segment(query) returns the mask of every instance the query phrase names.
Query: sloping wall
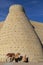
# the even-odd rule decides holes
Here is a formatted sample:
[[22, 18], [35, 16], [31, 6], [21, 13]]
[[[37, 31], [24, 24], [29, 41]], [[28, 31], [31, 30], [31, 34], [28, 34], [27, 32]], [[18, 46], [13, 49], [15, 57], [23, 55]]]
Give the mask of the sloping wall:
[[30, 19], [30, 21], [35, 28], [36, 31], [39, 37], [42, 42], [43, 45], [43, 23], [35, 22], [37, 21], [31, 21]]
[[3, 26], [0, 31], [0, 43], [1, 41], [0, 46], [0, 61], [6, 61], [6, 54], [10, 52], [11, 53], [17, 53], [18, 52], [22, 54], [22, 55], [26, 55], [29, 59], [29, 61], [35, 61], [36, 62], [41, 61], [41, 60], [43, 56], [42, 52], [42, 48], [39, 40], [35, 33], [33, 28], [30, 22], [27, 18], [21, 5], [14, 5], [10, 7], [8, 16], [7, 17], [3, 25]]

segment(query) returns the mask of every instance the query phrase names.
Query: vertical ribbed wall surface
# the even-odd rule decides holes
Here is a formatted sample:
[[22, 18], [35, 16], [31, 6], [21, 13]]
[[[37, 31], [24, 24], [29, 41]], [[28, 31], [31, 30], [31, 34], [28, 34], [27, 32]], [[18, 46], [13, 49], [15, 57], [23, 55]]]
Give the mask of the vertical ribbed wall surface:
[[5, 61], [6, 59], [6, 54], [9, 53], [14, 52], [12, 53], [17, 53], [18, 52], [22, 54], [20, 55], [25, 55], [26, 54], [28, 58], [29, 56], [29, 61], [40, 61], [42, 58], [42, 49], [41, 44], [38, 39], [35, 33], [34, 32], [34, 31], [31, 25], [24, 12], [22, 6], [18, 5], [14, 5], [10, 7], [8, 16], [7, 17], [0, 32], [0, 61]]

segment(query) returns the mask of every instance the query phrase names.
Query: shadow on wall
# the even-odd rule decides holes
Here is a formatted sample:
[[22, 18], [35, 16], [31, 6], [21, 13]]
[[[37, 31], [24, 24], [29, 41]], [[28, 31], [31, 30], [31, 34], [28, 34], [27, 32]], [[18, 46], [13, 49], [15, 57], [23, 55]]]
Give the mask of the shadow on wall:
[[34, 32], [39, 40], [40, 43], [42, 47], [42, 52], [43, 50], [43, 45], [36, 31], [35, 32], [35, 27], [31, 24], [30, 19], [29, 20], [28, 15], [27, 17], [26, 15], [27, 19], [32, 27], [34, 31]]
[[36, 31], [35, 32], [35, 27], [31, 24], [34, 31], [36, 35], [39, 40], [39, 41], [41, 45], [43, 50], [43, 45]]
[[34, 30], [35, 33], [41, 44], [43, 50], [43, 45], [36, 31]]

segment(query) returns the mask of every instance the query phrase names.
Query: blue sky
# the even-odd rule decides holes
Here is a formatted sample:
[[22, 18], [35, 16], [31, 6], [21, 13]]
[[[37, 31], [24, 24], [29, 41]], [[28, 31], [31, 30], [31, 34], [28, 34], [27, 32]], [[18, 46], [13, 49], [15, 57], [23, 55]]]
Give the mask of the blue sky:
[[26, 14], [27, 15], [29, 19], [40, 22], [43, 22], [43, 0], [0, 0], [0, 21], [2, 21], [6, 19], [6, 15], [7, 16], [9, 11], [9, 7], [13, 4], [20, 4], [24, 7]]

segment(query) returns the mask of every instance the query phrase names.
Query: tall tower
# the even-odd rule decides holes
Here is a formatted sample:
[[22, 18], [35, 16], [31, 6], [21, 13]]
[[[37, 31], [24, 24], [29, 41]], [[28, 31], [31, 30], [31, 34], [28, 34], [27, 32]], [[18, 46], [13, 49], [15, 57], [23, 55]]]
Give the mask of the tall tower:
[[35, 33], [33, 28], [32, 27], [31, 23], [30, 22], [26, 16], [23, 8], [21, 5], [12, 5], [9, 10], [9, 13], [4, 23], [2, 29], [1, 27], [0, 36], [0, 61], [5, 61], [6, 57], [6, 54], [9, 53], [17, 53], [18, 52], [22, 55], [26, 55], [29, 59], [29, 61], [34, 61], [32, 62], [36, 61], [34, 62], [40, 61], [41, 61], [41, 60], [43, 56], [41, 44], [38, 38]]

